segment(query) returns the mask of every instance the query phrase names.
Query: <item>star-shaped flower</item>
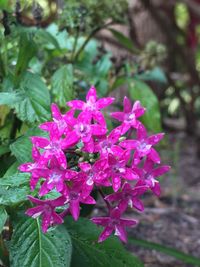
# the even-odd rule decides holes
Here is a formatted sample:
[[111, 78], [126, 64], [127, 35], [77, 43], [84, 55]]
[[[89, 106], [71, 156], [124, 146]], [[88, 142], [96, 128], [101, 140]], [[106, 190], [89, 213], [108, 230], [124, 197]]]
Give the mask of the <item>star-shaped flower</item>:
[[128, 227], [133, 226], [137, 224], [137, 222], [136, 220], [132, 220], [120, 218], [122, 213], [118, 207], [116, 207], [110, 211], [110, 216], [108, 217], [95, 217], [91, 219], [92, 222], [98, 225], [100, 225], [104, 227], [104, 229], [99, 238], [98, 242], [102, 242], [108, 238], [112, 233], [114, 231], [116, 236], [117, 235], [120, 239], [121, 241], [126, 242], [127, 242], [127, 237], [125, 229], [125, 227]]

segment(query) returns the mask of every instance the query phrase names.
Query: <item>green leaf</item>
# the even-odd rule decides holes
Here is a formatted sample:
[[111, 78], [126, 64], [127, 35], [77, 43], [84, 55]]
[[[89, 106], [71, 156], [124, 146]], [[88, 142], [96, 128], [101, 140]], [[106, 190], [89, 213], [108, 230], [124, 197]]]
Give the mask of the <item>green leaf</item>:
[[66, 105], [66, 101], [68, 101], [74, 98], [73, 81], [73, 68], [71, 64], [69, 64], [61, 67], [55, 72], [52, 78], [52, 92], [55, 97], [56, 102], [61, 106], [65, 107]]
[[1, 178], [0, 179], [0, 186], [15, 187], [17, 187], [23, 185], [27, 185], [29, 184], [29, 180], [30, 176], [28, 173], [17, 173], [15, 174], [14, 174], [10, 176], [5, 176]]
[[19, 203], [27, 200], [27, 195], [31, 194], [30, 193], [30, 191], [29, 186], [15, 187], [1, 186], [0, 189], [0, 205], [10, 206], [14, 206]]
[[16, 103], [20, 102], [22, 99], [22, 97], [18, 94], [15, 92], [3, 92], [1, 93], [0, 94], [0, 105], [7, 105], [11, 106]]
[[156, 243], [151, 242], [144, 240], [132, 238], [129, 238], [129, 243], [131, 243], [134, 245], [136, 245], [147, 248], [147, 249], [156, 250], [163, 253], [174, 257], [186, 263], [191, 264], [196, 266], [200, 266], [200, 258], [195, 257], [182, 252], [173, 248], [169, 247]]
[[146, 81], [152, 81], [159, 82], [165, 84], [167, 83], [167, 79], [165, 74], [161, 68], [157, 67], [154, 68], [154, 69], [147, 71], [146, 72], [136, 76], [139, 79]]
[[141, 81], [134, 79], [136, 80], [131, 80], [129, 83], [129, 93], [132, 100], [139, 100], [143, 106], [147, 109], [144, 115], [141, 117], [143, 122], [148, 129], [154, 132], [158, 132], [161, 131], [161, 118], [158, 100], [156, 96], [148, 85]]
[[17, 77], [20, 75], [27, 69], [29, 62], [34, 55], [36, 51], [36, 47], [32, 37], [32, 34], [28, 34], [27, 32], [23, 32], [20, 37], [19, 44], [19, 50], [17, 62], [15, 70], [15, 76]]
[[20, 83], [20, 87], [17, 91], [22, 100], [19, 102], [13, 105], [16, 111], [17, 115], [22, 121], [26, 121], [32, 123], [36, 121], [40, 121], [38, 122], [44, 121], [50, 118], [50, 97], [48, 89], [45, 84], [42, 80], [39, 75], [27, 72], [22, 78]]
[[101, 267], [114, 267], [112, 266], [121, 267], [141, 267], [144, 265], [136, 257], [127, 252], [120, 242], [115, 238], [110, 238], [101, 244], [97, 243], [98, 237], [101, 231], [100, 229], [99, 229], [87, 219], [81, 218], [75, 223], [71, 218], [67, 218], [66, 223], [67, 230], [70, 234], [72, 240], [73, 250], [71, 267], [86, 267], [90, 266]]
[[1, 145], [0, 148], [0, 156], [1, 156], [9, 152], [10, 150], [8, 145]]
[[0, 235], [2, 231], [8, 216], [6, 211], [5, 208], [0, 206]]
[[67, 231], [64, 226], [60, 226], [50, 230], [45, 234], [41, 233], [41, 229], [38, 218], [35, 220], [31, 218], [23, 218], [18, 222], [14, 228], [14, 232], [12, 236], [10, 247], [10, 257], [11, 267], [70, 267], [71, 255], [72, 249], [70, 237]]
[[137, 50], [133, 45], [133, 43], [131, 39], [130, 39], [120, 32], [116, 30], [110, 28], [109, 30], [113, 35], [118, 42], [125, 48], [130, 51], [136, 53], [138, 52], [138, 48]]
[[12, 153], [16, 158], [19, 163], [23, 163], [32, 161], [32, 144], [30, 140], [30, 137], [33, 136], [46, 136], [47, 134], [41, 130], [37, 128], [32, 128], [34, 129], [29, 129], [26, 133], [26, 134], [18, 138], [15, 142], [10, 145], [10, 149]]

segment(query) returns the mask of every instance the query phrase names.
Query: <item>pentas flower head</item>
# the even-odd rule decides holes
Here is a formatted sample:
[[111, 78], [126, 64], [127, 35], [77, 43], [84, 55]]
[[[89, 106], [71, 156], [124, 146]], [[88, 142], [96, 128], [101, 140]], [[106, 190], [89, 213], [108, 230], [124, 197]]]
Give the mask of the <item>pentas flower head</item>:
[[[111, 104], [115, 98], [109, 97], [98, 99], [95, 88], [91, 87], [86, 97], [86, 102], [79, 100], [72, 100], [67, 103], [70, 110], [62, 114], [56, 104], [52, 104], [51, 108], [52, 114], [52, 121], [42, 123], [39, 127], [47, 133], [49, 137], [33, 136], [31, 139], [33, 145], [32, 152], [33, 162], [24, 163], [18, 168], [23, 172], [27, 172], [31, 174], [30, 183], [31, 190], [36, 189], [38, 184], [38, 196], [42, 199], [39, 199], [29, 196], [29, 200], [37, 206], [27, 209], [26, 214], [34, 218], [42, 216], [42, 229], [45, 233], [51, 225], [62, 224], [64, 216], [71, 215], [75, 221], [79, 219], [81, 206], [85, 204], [95, 205], [96, 201], [91, 195], [95, 189], [103, 199], [108, 209], [108, 216], [91, 219], [93, 223], [105, 227], [99, 238], [99, 243], [108, 238], [114, 232], [124, 243], [127, 240], [125, 228], [136, 225], [137, 221], [123, 218], [123, 213], [127, 211], [128, 206], [141, 212], [144, 211], [144, 206], [141, 200], [142, 195], [150, 188], [156, 196], [160, 194], [160, 186], [156, 178], [170, 170], [168, 165], [154, 168], [154, 164], [160, 164], [160, 157], [157, 151], [153, 148], [163, 137], [162, 133], [148, 136], [145, 128], [138, 119], [144, 114], [145, 108], [137, 101], [132, 105], [130, 100], [126, 96], [124, 99], [124, 111], [111, 113], [112, 117], [120, 121], [121, 125], [108, 132], [105, 118], [101, 110]], [[110, 187], [113, 192], [106, 195], [103, 188]], [[49, 199], [52, 192], [57, 193], [60, 197], [53, 199]], [[130, 139], [132, 131], [136, 131], [136, 137], [134, 140]], [[128, 137], [123, 136], [129, 131]], [[60, 208], [65, 210], [59, 213]], [[144, 165], [138, 164], [144, 161]], [[41, 198], [49, 198], [44, 200]]]

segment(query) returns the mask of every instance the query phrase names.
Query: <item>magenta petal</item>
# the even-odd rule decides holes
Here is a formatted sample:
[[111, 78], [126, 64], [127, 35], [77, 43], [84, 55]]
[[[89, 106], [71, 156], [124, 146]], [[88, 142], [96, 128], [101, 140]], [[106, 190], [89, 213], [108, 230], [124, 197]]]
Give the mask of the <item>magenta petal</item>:
[[44, 148], [49, 145], [49, 140], [47, 138], [34, 136], [30, 138], [32, 139], [31, 140], [33, 144], [37, 147], [42, 148]]
[[34, 161], [35, 161], [39, 160], [40, 156], [40, 154], [39, 150], [35, 147], [33, 145], [32, 152], [32, 157]]
[[110, 218], [106, 217], [93, 217], [91, 220], [92, 222], [98, 225], [101, 225], [105, 227], [109, 222]]
[[44, 213], [42, 217], [42, 225], [41, 225], [43, 233], [46, 233], [50, 224], [51, 220], [51, 213]]
[[32, 166], [34, 166], [34, 163], [30, 162], [22, 164], [17, 168], [21, 171], [24, 172], [31, 172], [33, 170]]
[[80, 167], [82, 171], [87, 172], [90, 170], [91, 170], [91, 165], [89, 163], [85, 162], [81, 162], [80, 164], [79, 162], [79, 167]]
[[84, 107], [85, 103], [83, 101], [79, 100], [73, 100], [66, 103], [66, 104], [70, 107], [74, 109], [82, 110]]
[[112, 184], [114, 192], [117, 192], [119, 189], [121, 185], [121, 180], [119, 176], [115, 176], [113, 177], [112, 178]]
[[125, 114], [126, 113], [132, 112], [131, 111], [131, 102], [128, 98], [128, 97], [125, 96], [124, 98], [123, 105]]
[[112, 233], [114, 229], [115, 228], [107, 226], [100, 235], [98, 241], [98, 242], [102, 242], [106, 240]]
[[139, 140], [144, 139], [147, 137], [147, 132], [143, 124], [141, 123], [140, 123], [137, 129], [137, 137]]
[[135, 225], [139, 222], [136, 220], [124, 219], [120, 219], [120, 223], [124, 226], [130, 227]]
[[133, 204], [133, 205], [137, 210], [142, 211], [144, 210], [144, 206], [142, 202], [142, 201], [137, 198], [132, 198]]
[[123, 226], [121, 225], [116, 225], [115, 228], [115, 235], [119, 237], [121, 241], [126, 243], [127, 241], [127, 235], [125, 230]]
[[158, 143], [164, 136], [164, 133], [158, 133], [160, 134], [156, 134], [151, 136], [147, 138], [148, 142], [148, 144], [154, 145]]
[[55, 212], [52, 212], [53, 222], [55, 224], [62, 224], [63, 223], [63, 219]]
[[57, 120], [61, 120], [62, 118], [62, 114], [61, 114], [59, 109], [57, 105], [53, 103], [51, 106], [51, 110], [53, 118]]
[[70, 206], [69, 208], [73, 218], [74, 218], [75, 221], [77, 221], [79, 217], [80, 212], [79, 201], [77, 200], [74, 200], [70, 201]]
[[44, 196], [45, 195], [50, 191], [48, 187], [46, 186], [48, 185], [47, 182], [46, 180], [45, 183], [44, 181], [40, 188], [39, 192], [39, 196]]
[[66, 168], [67, 166], [66, 156], [65, 155], [63, 151], [61, 150], [57, 150], [54, 155], [55, 155], [56, 159], [57, 157], [58, 163], [59, 163], [61, 167]]
[[95, 111], [97, 112], [93, 112], [93, 119], [96, 121], [105, 128], [106, 127], [106, 123], [105, 119], [103, 115], [100, 111]]
[[96, 102], [97, 97], [96, 90], [94, 86], [91, 86], [91, 87], [88, 92], [86, 96], [86, 100], [94, 103], [95, 102]]
[[170, 170], [170, 166], [163, 166], [159, 167], [155, 169], [151, 172], [151, 175], [154, 177], [158, 177], [164, 174]]
[[157, 182], [156, 182], [154, 187], [152, 188], [151, 189], [155, 195], [159, 197], [161, 193], [160, 184]]
[[44, 201], [36, 198], [30, 195], [29, 194], [28, 198], [30, 201], [34, 203], [39, 205], [43, 205], [44, 203]]
[[160, 157], [157, 151], [153, 148], [151, 148], [149, 155], [148, 153], [148, 158], [149, 158], [153, 161], [158, 164], [160, 164]]
[[153, 162], [155, 161], [150, 160], [152, 159], [147, 158], [144, 164], [144, 167], [143, 167], [146, 172], [150, 172], [153, 168], [155, 163]]
[[138, 174], [134, 172], [134, 171], [129, 168], [126, 168], [125, 178], [124, 176], [124, 178], [128, 180], [135, 180], [139, 179], [139, 178]]
[[122, 193], [121, 192], [119, 193], [114, 193], [106, 196], [105, 199], [109, 201], [114, 202], [120, 200], [122, 197]]
[[36, 218], [42, 214], [43, 212], [43, 206], [38, 206], [36, 207], [30, 208], [24, 213], [27, 215], [31, 217]]
[[96, 204], [96, 201], [90, 196], [87, 197], [82, 199], [81, 202], [85, 204]]
[[124, 120], [124, 116], [125, 116], [123, 112], [114, 112], [110, 114], [111, 116], [112, 117], [116, 119], [117, 120], [122, 122]]
[[98, 100], [96, 104], [97, 104], [98, 109], [101, 109], [106, 107], [113, 103], [113, 101], [116, 99], [112, 97], [108, 97], [106, 98], [102, 98]]
[[107, 129], [99, 125], [95, 124], [93, 125], [91, 125], [92, 130], [92, 134], [98, 136], [105, 135], [107, 131]]
[[122, 141], [120, 144], [120, 146], [121, 146], [128, 149], [136, 149], [139, 144], [140, 143], [136, 140], [124, 140], [126, 141]]
[[56, 124], [53, 122], [46, 122], [41, 124], [40, 123], [39, 128], [45, 131], [50, 131], [52, 128], [53, 124]]

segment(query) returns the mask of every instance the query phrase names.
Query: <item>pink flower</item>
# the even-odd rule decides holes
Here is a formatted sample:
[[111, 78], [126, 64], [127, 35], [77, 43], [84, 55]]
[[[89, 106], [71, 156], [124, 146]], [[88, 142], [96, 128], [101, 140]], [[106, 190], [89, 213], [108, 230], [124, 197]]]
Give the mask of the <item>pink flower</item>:
[[158, 181], [158, 180], [154, 179], [164, 174], [170, 170], [170, 166], [164, 165], [166, 166], [162, 166], [155, 168], [154, 167], [154, 163], [152, 160], [148, 159], [147, 159], [144, 164], [144, 166], [142, 169], [134, 170], [140, 175], [140, 179], [137, 183], [136, 186], [144, 186], [144, 185], [151, 189], [155, 195], [160, 196], [160, 185]]
[[39, 125], [39, 128], [45, 131], [51, 132], [52, 131], [56, 128], [54, 127], [57, 126], [60, 137], [61, 136], [68, 133], [69, 129], [66, 119], [67, 117], [72, 116], [73, 116], [74, 112], [74, 110], [71, 110], [64, 114], [65, 115], [61, 114], [61, 113], [57, 105], [53, 103], [51, 106], [52, 115], [53, 121], [51, 122], [46, 122]]
[[156, 144], [163, 138], [164, 134], [162, 133], [156, 134], [149, 137], [147, 137], [147, 133], [145, 127], [140, 123], [137, 130], [137, 140], [126, 140], [121, 142], [120, 145], [125, 148], [128, 149], [135, 149], [134, 158], [134, 164], [137, 165], [141, 160], [144, 156], [146, 156], [156, 163], [160, 163], [160, 157], [156, 150], [152, 147], [152, 146]]
[[49, 167], [51, 168], [45, 169], [40, 169], [36, 170], [37, 175], [38, 173], [38, 177], [46, 178], [45, 179], [45, 180], [42, 184], [39, 191], [39, 196], [43, 196], [55, 188], [57, 191], [58, 192], [62, 193], [63, 192], [66, 190], [66, 180], [69, 180], [73, 178], [77, 175], [77, 172], [71, 170], [65, 169], [61, 167], [58, 161], [55, 157], [53, 157], [50, 162]]
[[137, 174], [129, 167], [126, 166], [127, 162], [129, 161], [130, 155], [129, 151], [125, 151], [119, 158], [116, 157], [111, 154], [109, 154], [108, 159], [108, 170], [107, 170], [112, 180], [112, 184], [114, 192], [118, 191], [121, 185], [121, 180], [122, 178], [128, 180], [136, 180], [139, 178]]
[[103, 125], [105, 125], [105, 120], [103, 114], [99, 111], [102, 109], [110, 105], [114, 100], [114, 98], [112, 97], [102, 98], [98, 100], [97, 101], [96, 89], [92, 86], [88, 92], [86, 98], [86, 104], [84, 101], [78, 100], [74, 100], [67, 102], [67, 105], [72, 108], [75, 109], [82, 110], [82, 111], [87, 113], [90, 114], [91, 119], [93, 119], [99, 123]]
[[78, 117], [79, 118], [67, 118], [68, 122], [68, 124], [73, 130], [69, 133], [69, 137], [68, 139], [69, 145], [74, 144], [76, 144], [81, 141], [87, 146], [89, 150], [88, 152], [92, 153], [94, 149], [94, 142], [92, 138], [94, 136], [101, 136], [106, 134], [107, 129], [98, 124], [91, 124], [90, 121], [90, 116], [86, 113], [80, 113]]
[[100, 225], [104, 227], [104, 229], [99, 238], [98, 242], [102, 242], [108, 238], [112, 233], [114, 231], [115, 231], [115, 235], [119, 237], [121, 241], [126, 242], [127, 242], [127, 237], [125, 229], [125, 227], [128, 227], [133, 226], [137, 224], [137, 222], [136, 220], [132, 220], [126, 219], [121, 218], [121, 212], [119, 208], [117, 207], [110, 211], [110, 216], [108, 217], [95, 217], [91, 219], [92, 222], [98, 225]]
[[39, 160], [40, 160], [40, 156], [41, 156], [38, 149], [35, 147], [33, 147], [32, 150], [32, 157], [34, 161], [35, 162], [30, 162], [22, 164], [18, 167], [19, 170], [23, 172], [26, 172], [31, 173], [30, 184], [31, 191], [32, 190], [34, 190], [37, 183], [40, 178], [37, 173], [37, 169], [42, 168], [48, 168], [42, 164], [41, 163]]
[[124, 99], [124, 108], [123, 112], [115, 112], [111, 113], [111, 116], [121, 122], [122, 122], [121, 128], [122, 130], [122, 134], [126, 133], [131, 127], [136, 128], [137, 128], [139, 121], [136, 119], [141, 116], [145, 113], [145, 108], [141, 106], [140, 101], [136, 101], [133, 106], [134, 107], [131, 107], [131, 103], [129, 99], [125, 96]]
[[65, 193], [67, 203], [69, 203], [69, 209], [75, 221], [78, 220], [80, 213], [80, 203], [89, 204], [96, 204], [96, 202], [92, 197], [88, 195], [86, 198], [85, 194], [82, 191], [82, 185], [79, 181], [78, 183], [74, 183], [72, 187], [70, 189], [69, 186], [67, 190]]
[[81, 177], [83, 184], [82, 186], [83, 196], [88, 196], [91, 192], [93, 189], [94, 185], [99, 186], [109, 186], [111, 185], [109, 181], [108, 180], [108, 174], [105, 170], [107, 166], [107, 160], [105, 159], [100, 159], [102, 160], [98, 160], [92, 165], [88, 163], [84, 162], [79, 164], [80, 169], [81, 167], [81, 172], [79, 173], [79, 177]]
[[48, 227], [54, 225], [61, 224], [63, 223], [63, 219], [55, 212], [55, 208], [59, 206], [63, 206], [65, 203], [65, 198], [63, 197], [62, 196], [56, 199], [52, 200], [40, 200], [35, 198], [31, 196], [28, 196], [29, 200], [34, 203], [38, 205], [38, 206], [31, 208], [29, 208], [26, 212], [27, 215], [31, 217], [36, 218], [41, 215], [42, 217], [42, 231], [45, 233], [47, 231]]
[[47, 164], [50, 159], [54, 156], [56, 157], [61, 167], [65, 168], [67, 167], [67, 163], [65, 155], [63, 151], [65, 149], [71, 146], [71, 144], [68, 138], [64, 138], [64, 139], [60, 137], [60, 134], [56, 125], [55, 124], [50, 133], [50, 140], [44, 137], [39, 137], [35, 136], [31, 137], [31, 140], [34, 145], [35, 146], [44, 150], [40, 157], [39, 162], [40, 160], [40, 164]]
[[96, 143], [95, 146], [95, 152], [99, 152], [102, 159], [103, 158], [107, 158], [109, 154], [118, 155], [122, 154], [125, 151], [115, 144], [118, 142], [121, 135], [121, 129], [122, 128], [118, 127], [114, 129], [113, 129], [108, 136], [104, 136], [99, 138]]
[[143, 185], [144, 186], [136, 186], [132, 188], [130, 184], [126, 182], [123, 186], [121, 192], [117, 192], [107, 196], [106, 197], [105, 199], [109, 201], [114, 202], [119, 201], [119, 206], [122, 211], [125, 211], [128, 205], [130, 205], [131, 209], [133, 207], [135, 207], [137, 210], [142, 211], [144, 210], [144, 206], [142, 202], [139, 198], [141, 196], [147, 191], [148, 187]]

